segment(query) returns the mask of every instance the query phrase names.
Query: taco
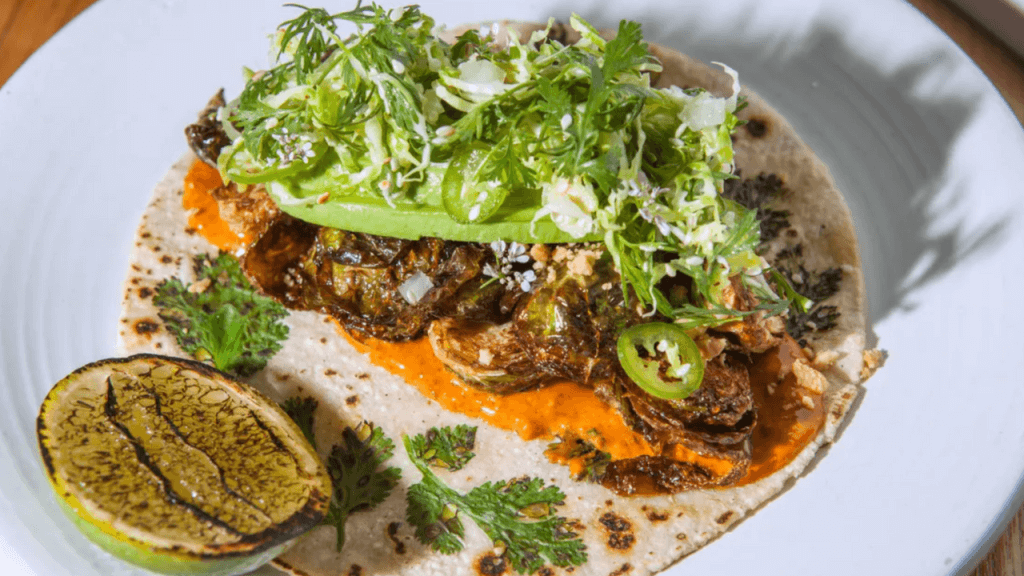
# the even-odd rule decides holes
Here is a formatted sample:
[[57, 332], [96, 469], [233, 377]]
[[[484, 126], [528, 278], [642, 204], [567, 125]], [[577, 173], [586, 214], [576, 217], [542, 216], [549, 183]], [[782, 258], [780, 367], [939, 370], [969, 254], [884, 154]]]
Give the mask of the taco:
[[[122, 351], [194, 356], [245, 378], [304, 422], [335, 480], [334, 515], [274, 562], [292, 574], [651, 574], [664, 569], [724, 532], [782, 491], [836, 435], [882, 355], [866, 348], [864, 285], [851, 216], [827, 169], [779, 114], [737, 82], [734, 71], [718, 71], [670, 49], [641, 43], [635, 23], [601, 34], [575, 16], [569, 25], [504, 22], [456, 30], [443, 41], [428, 35], [433, 23], [413, 7], [389, 14], [376, 6], [358, 8], [343, 17], [373, 27], [345, 42], [334, 35], [334, 16], [312, 9], [283, 26], [276, 42], [291, 76], [256, 73], [238, 100], [216, 97], [187, 132], [194, 151], [178, 161], [157, 188], [139, 229], [125, 293], [120, 339]], [[614, 171], [585, 166], [574, 179], [523, 159], [523, 125], [488, 140], [479, 138], [509, 107], [487, 116], [475, 105], [509, 92], [516, 64], [547, 59], [591, 74], [558, 94], [559, 75], [544, 76], [531, 130], [536, 136], [545, 115], [582, 141], [589, 103], [604, 111], [596, 138], [603, 162], [618, 154]], [[280, 103], [300, 91], [304, 74], [319, 75], [320, 87], [301, 97], [330, 105], [315, 111], [318, 124], [340, 127], [330, 137], [301, 139], [289, 116], [255, 115], [268, 96]], [[373, 89], [386, 103], [377, 107], [338, 74], [331, 93], [325, 65], [376, 43], [390, 51], [387, 59], [339, 67], [353, 74], [384, 75]], [[709, 155], [688, 158], [698, 174], [679, 179], [680, 156], [667, 168], [635, 142], [649, 138], [714, 149]], [[467, 149], [445, 152], [433, 168], [428, 153], [393, 138], [402, 124], [441, 151], [460, 127], [452, 120], [474, 116]], [[701, 104], [659, 136], [657, 112], [640, 111], [651, 96]], [[628, 236], [598, 214], [614, 189], [644, 236]], [[402, 98], [420, 102], [431, 122], [403, 119]], [[573, 142], [544, 136], [544, 148], [567, 162]], [[419, 73], [437, 82], [429, 97], [401, 78]], [[635, 131], [646, 122], [655, 127], [645, 136], [610, 136], [612, 124]], [[420, 61], [386, 36], [420, 40]], [[702, 253], [692, 234], [722, 232]], [[682, 230], [684, 203], [703, 214]], [[605, 67], [612, 54], [635, 61], [618, 70]], [[487, 165], [503, 145], [509, 148], [503, 164]], [[676, 213], [658, 198], [678, 192]], [[404, 176], [415, 202], [396, 193]], [[588, 100], [602, 86], [612, 86], [601, 103]], [[346, 134], [340, 118], [363, 127]]]

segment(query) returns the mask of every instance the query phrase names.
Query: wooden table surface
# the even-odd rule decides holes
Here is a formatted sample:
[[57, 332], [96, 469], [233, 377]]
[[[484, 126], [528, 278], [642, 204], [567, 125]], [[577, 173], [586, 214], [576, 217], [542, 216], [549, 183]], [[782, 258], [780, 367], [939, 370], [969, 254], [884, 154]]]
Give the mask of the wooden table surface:
[[[913, 5], [945, 31], [972, 58], [999, 89], [1019, 119], [1024, 126], [1024, 60], [1008, 49], [958, 9], [940, 0], [909, 0]], [[0, 0], [0, 85], [1, 87], [29, 55], [67, 22], [96, 0]], [[970, 576], [1024, 576], [1024, 507], [1010, 521], [1006, 530]]]

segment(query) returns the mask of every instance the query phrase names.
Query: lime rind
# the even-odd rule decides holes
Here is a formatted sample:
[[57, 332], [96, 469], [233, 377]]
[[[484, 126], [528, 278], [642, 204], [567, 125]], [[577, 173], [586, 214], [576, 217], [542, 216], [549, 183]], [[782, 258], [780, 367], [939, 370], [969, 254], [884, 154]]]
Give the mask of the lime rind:
[[[298, 426], [273, 402], [251, 388], [206, 365], [194, 361], [142, 354], [127, 358], [105, 360], [86, 365], [58, 382], [44, 400], [37, 423], [40, 452], [61, 508], [87, 538], [120, 559], [155, 572], [174, 575], [197, 574], [228, 576], [249, 572], [282, 552], [299, 536], [322, 521], [331, 498], [331, 484], [325, 468]], [[164, 447], [177, 443], [195, 457], [182, 458], [180, 453]], [[253, 505], [255, 512], [239, 513], [238, 500]], [[254, 465], [270, 476], [251, 480]], [[204, 464], [222, 481], [211, 484]]]
[[297, 540], [290, 540], [256, 553], [238, 557], [216, 558], [206, 558], [166, 549], [155, 549], [144, 543], [113, 532], [93, 523], [94, 519], [88, 518], [85, 510], [79, 506], [75, 506], [61, 498], [56, 499], [64, 513], [89, 540], [114, 556], [124, 561], [151, 571], [170, 576], [235, 576], [247, 573], [269, 562], [292, 546]]

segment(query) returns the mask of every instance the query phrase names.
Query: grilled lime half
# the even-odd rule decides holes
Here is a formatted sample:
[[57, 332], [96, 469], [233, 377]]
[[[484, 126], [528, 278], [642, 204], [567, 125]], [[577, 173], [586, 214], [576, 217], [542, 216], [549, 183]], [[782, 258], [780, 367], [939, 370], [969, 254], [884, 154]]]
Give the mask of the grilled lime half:
[[57, 383], [44, 400], [36, 425], [41, 455], [58, 500], [69, 517], [92, 541], [124, 560], [153, 571], [168, 574], [234, 575], [252, 570], [282, 552], [292, 540], [322, 521], [331, 499], [331, 481], [320, 459], [298, 428], [277, 405], [254, 390], [203, 363], [154, 355], [138, 355], [125, 358], [104, 360], [84, 366]]

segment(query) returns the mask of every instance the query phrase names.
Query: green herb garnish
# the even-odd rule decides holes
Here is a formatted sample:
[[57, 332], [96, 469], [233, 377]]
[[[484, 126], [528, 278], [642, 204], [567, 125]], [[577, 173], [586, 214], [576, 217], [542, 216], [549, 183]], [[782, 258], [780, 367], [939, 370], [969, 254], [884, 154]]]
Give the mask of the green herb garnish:
[[[429, 462], [442, 453], [449, 453], [447, 446], [465, 446], [476, 427], [460, 426], [456, 428], [432, 428], [427, 435], [403, 436], [406, 449], [412, 461], [423, 474], [422, 481], [409, 487], [407, 518], [420, 542], [443, 554], [455, 554], [463, 549], [464, 528], [461, 517], [467, 517], [474, 521], [503, 552], [515, 570], [521, 573], [534, 573], [547, 563], [559, 566], [579, 566], [587, 560], [585, 546], [566, 519], [556, 515], [556, 507], [563, 504], [565, 496], [556, 486], [546, 486], [541, 479], [525, 477], [482, 484], [463, 494], [447, 486], [430, 468]], [[464, 457], [462, 464], [470, 458]]]
[[474, 449], [477, 427], [467, 425], [458, 425], [454, 429], [448, 428], [438, 429], [433, 427], [424, 435], [416, 435], [410, 439], [413, 452], [419, 455], [420, 459], [431, 466], [456, 471], [461, 469], [475, 456]]
[[297, 424], [307, 440], [313, 447], [317, 446], [313, 429], [314, 417], [315, 412], [318, 406], [318, 402], [313, 397], [298, 398], [300, 397], [290, 397], [281, 406], [290, 418]]
[[[539, 242], [603, 241], [620, 274], [624, 293], [645, 307], [689, 328], [730, 322], [752, 312], [781, 313], [787, 304], [762, 277], [765, 264], [755, 253], [760, 237], [755, 212], [720, 196], [724, 180], [734, 177], [731, 135], [738, 124], [739, 82], [731, 69], [733, 96], [720, 99], [701, 89], [652, 88], [649, 73], [662, 69], [648, 51], [638, 23], [623, 21], [610, 41], [575, 14], [568, 23], [582, 38], [570, 46], [548, 39], [545, 29], [496, 51], [488, 29], [469, 31], [450, 45], [431, 34], [435, 22], [414, 7], [393, 10], [361, 5], [336, 15], [313, 9], [285, 24], [274, 45], [280, 61], [267, 72], [254, 74], [239, 99], [229, 104], [222, 115], [229, 133], [239, 127], [242, 136], [220, 154], [223, 175], [241, 182], [265, 182], [284, 212], [322, 226], [402, 238], [437, 236], [453, 240]], [[753, 290], [763, 304], [754, 311], [737, 312], [722, 303], [732, 278]], [[662, 290], [663, 280], [678, 275], [691, 277], [688, 302], [673, 302]], [[343, 39], [337, 33], [339, 23], [355, 24], [358, 32]]]
[[[345, 542], [345, 524], [350, 514], [360, 511], [373, 509], [388, 497], [401, 478], [401, 470], [396, 467], [383, 468], [384, 463], [392, 457], [395, 446], [380, 428], [364, 421], [355, 428], [346, 426], [342, 431], [342, 443], [334, 445], [325, 464], [332, 481], [333, 495], [323, 524], [336, 527], [336, 551], [341, 552]], [[319, 402], [310, 397], [303, 398], [292, 397], [282, 404], [282, 408], [302, 430], [312, 445], [316, 446], [313, 430], [314, 414]]]
[[342, 432], [342, 443], [334, 446], [326, 463], [333, 484], [334, 494], [324, 523], [335, 526], [337, 534], [337, 551], [341, 552], [345, 541], [344, 525], [349, 515], [355, 512], [372, 509], [385, 500], [397, 484], [402, 473], [398, 467], [382, 468], [385, 462], [393, 456], [394, 444], [381, 429], [363, 421], [357, 428], [346, 427]]
[[165, 279], [157, 286], [153, 301], [160, 308], [159, 315], [184, 351], [200, 361], [210, 361], [218, 369], [241, 376], [250, 376], [263, 368], [271, 356], [279, 350], [289, 331], [287, 326], [281, 321], [288, 313], [280, 303], [258, 293], [246, 279], [236, 259], [230, 255], [222, 253], [215, 258], [202, 254], [194, 258], [195, 281], [187, 286], [178, 278]]

